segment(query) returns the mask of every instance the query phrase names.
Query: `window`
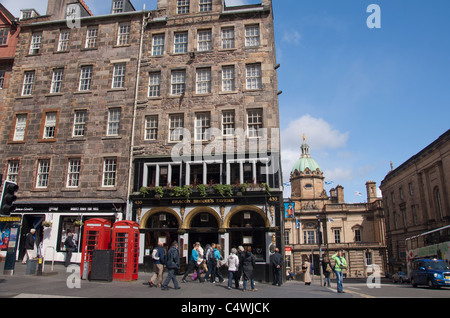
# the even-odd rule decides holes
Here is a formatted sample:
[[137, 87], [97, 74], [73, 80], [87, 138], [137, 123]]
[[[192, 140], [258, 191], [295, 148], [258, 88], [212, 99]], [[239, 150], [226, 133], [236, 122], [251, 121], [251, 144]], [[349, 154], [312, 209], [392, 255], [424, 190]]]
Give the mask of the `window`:
[[27, 71], [29, 72], [25, 72], [23, 86], [22, 92], [22, 96], [31, 96], [32, 94], [34, 82], [35, 72], [33, 71]]
[[182, 14], [189, 13], [190, 0], [177, 0], [177, 14]]
[[115, 64], [113, 68], [113, 75], [112, 88], [124, 88], [125, 84], [125, 78], [126, 64], [124, 63], [120, 63], [122, 64]]
[[43, 135], [43, 139], [53, 139], [55, 138], [56, 130], [57, 112], [49, 112], [45, 114], [45, 118]]
[[60, 33], [58, 47], [58, 52], [68, 51], [69, 47], [70, 30], [61, 30]]
[[230, 49], [235, 48], [235, 36], [234, 27], [226, 27], [228, 28], [223, 28], [221, 33], [222, 43], [222, 49]]
[[160, 97], [160, 91], [161, 73], [159, 72], [152, 72], [154, 73], [149, 73], [149, 85], [148, 96], [151, 97]]
[[19, 161], [15, 160], [8, 162], [8, 170], [6, 180], [17, 183], [18, 182], [19, 166]]
[[46, 159], [42, 159], [44, 160], [38, 160], [38, 168], [36, 182], [36, 188], [47, 188], [48, 186], [49, 177], [50, 165], [50, 160]]
[[185, 87], [186, 73], [183, 69], [183, 71], [174, 71], [172, 72], [171, 85], [172, 86], [171, 93], [173, 95], [183, 95], [185, 92]]
[[61, 92], [61, 88], [63, 77], [63, 70], [61, 69], [56, 69], [58, 70], [53, 70], [51, 86], [50, 93], [59, 93]]
[[78, 110], [80, 111], [75, 111], [74, 117], [73, 132], [72, 136], [75, 137], [81, 137], [85, 136], [86, 124], [86, 111], [84, 110]]
[[337, 244], [341, 243], [341, 233], [340, 229], [335, 229], [334, 232], [334, 242]]
[[262, 87], [261, 74], [261, 64], [252, 64], [246, 66], [246, 89], [249, 90], [261, 89]]
[[42, 33], [34, 33], [32, 36], [30, 48], [29, 53], [31, 55], [40, 53], [40, 49], [42, 37]]
[[181, 141], [182, 139], [184, 124], [184, 115], [182, 114], [177, 114], [175, 115], [170, 115], [169, 120], [169, 141]]
[[434, 195], [436, 207], [436, 209], [438, 213], [439, 217], [442, 220], [444, 218], [443, 211], [443, 207], [441, 198], [440, 191], [438, 187], [435, 187], [434, 191]]
[[183, 53], [187, 53], [188, 51], [188, 33], [186, 32], [182, 32], [178, 33], [175, 33], [174, 38], [174, 53], [176, 54]]
[[96, 26], [94, 27], [88, 27], [87, 31], [86, 38], [85, 48], [87, 49], [96, 48], [97, 44], [98, 31], [98, 27]]
[[120, 13], [124, 11], [124, 0], [115, 0], [113, 1], [112, 14]]
[[234, 135], [235, 123], [235, 114], [234, 110], [230, 110], [226, 111], [222, 111], [222, 132], [223, 136], [230, 136]]
[[103, 181], [102, 183], [103, 187], [114, 187], [116, 183], [116, 178], [117, 160], [114, 158], [107, 158], [109, 159], [104, 159], [103, 172]]
[[130, 30], [130, 23], [123, 23], [119, 24], [117, 43], [117, 46], [120, 46], [129, 44]]
[[362, 242], [361, 229], [355, 229], [354, 233], [355, 235], [355, 242]]
[[164, 52], [165, 35], [161, 34], [159, 35], [154, 35], [152, 41], [153, 39], [152, 51], [152, 55], [155, 56], [161, 56], [165, 53]]
[[2, 89], [4, 84], [5, 76], [5, 70], [0, 67], [0, 89]]
[[203, 69], [197, 69], [196, 92], [198, 94], [206, 94], [211, 93], [211, 70], [210, 68], [207, 68]]
[[260, 30], [259, 25], [251, 25], [245, 27], [245, 46], [248, 47], [255, 47], [260, 45]]
[[157, 139], [158, 125], [158, 116], [146, 116], [145, 121], [145, 140], [155, 140]]
[[202, 30], [198, 31], [198, 37], [197, 50], [200, 51], [208, 51], [212, 50], [212, 30]]
[[262, 133], [261, 130], [263, 127], [262, 110], [260, 109], [251, 109], [253, 110], [248, 110], [247, 117], [247, 126], [248, 136], [249, 138], [256, 137], [260, 137]]
[[201, 12], [205, 12], [212, 11], [212, 0], [199, 0], [199, 11]]
[[315, 244], [315, 231], [311, 230], [312, 231], [304, 231], [304, 244]]
[[69, 159], [68, 167], [67, 182], [67, 188], [77, 188], [79, 187], [79, 183], [81, 166], [81, 160], [79, 159]]
[[27, 122], [27, 114], [18, 114], [16, 117], [15, 131], [14, 132], [13, 141], [24, 141]]
[[367, 266], [372, 265], [373, 265], [373, 259], [372, 252], [366, 252], [365, 254], [365, 258], [366, 264]]
[[7, 41], [9, 30], [8, 28], [0, 28], [0, 45], [6, 45], [7, 43]]
[[110, 109], [108, 115], [108, 122], [107, 135], [110, 136], [115, 136], [119, 135], [120, 123], [121, 110], [117, 108], [115, 109]]
[[86, 91], [90, 90], [91, 86], [92, 76], [93, 71], [93, 67], [91, 66], [85, 66], [81, 67], [80, 81], [79, 86], [79, 91]]
[[223, 66], [222, 69], [222, 91], [225, 92], [230, 92], [235, 91], [235, 67], [233, 66]]
[[210, 114], [209, 112], [205, 112], [203, 113], [198, 113], [196, 114], [195, 127], [195, 140], [200, 141], [206, 141], [210, 140], [210, 130], [209, 132], [210, 124]]

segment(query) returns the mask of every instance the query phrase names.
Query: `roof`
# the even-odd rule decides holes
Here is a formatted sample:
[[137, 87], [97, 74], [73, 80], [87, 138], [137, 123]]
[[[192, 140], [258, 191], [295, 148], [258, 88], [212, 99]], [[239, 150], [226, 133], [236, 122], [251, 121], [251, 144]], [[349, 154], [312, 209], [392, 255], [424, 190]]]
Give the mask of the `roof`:
[[302, 153], [301, 157], [296, 162], [293, 167], [292, 172], [293, 173], [297, 170], [300, 172], [304, 172], [307, 168], [311, 171], [316, 171], [318, 168], [320, 171], [320, 167], [318, 164], [311, 156], [309, 152], [309, 145], [305, 142], [306, 138], [307, 137], [303, 136], [303, 142], [301, 147]]

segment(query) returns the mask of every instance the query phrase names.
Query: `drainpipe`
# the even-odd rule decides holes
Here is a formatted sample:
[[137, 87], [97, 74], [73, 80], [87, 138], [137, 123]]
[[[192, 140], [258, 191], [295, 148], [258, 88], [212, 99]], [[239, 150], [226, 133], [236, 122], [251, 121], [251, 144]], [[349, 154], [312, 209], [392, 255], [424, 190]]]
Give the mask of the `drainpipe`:
[[134, 141], [135, 135], [136, 117], [138, 97], [139, 85], [140, 72], [143, 47], [143, 43], [144, 31], [147, 24], [146, 22], [145, 5], [144, 3], [143, 8], [142, 21], [140, 39], [138, 59], [136, 80], [135, 89], [134, 103], [132, 125], [131, 136], [129, 156], [129, 174], [127, 190], [127, 200], [126, 219], [131, 221], [132, 215], [131, 206], [131, 202], [129, 198], [132, 192], [132, 184], [133, 158]]

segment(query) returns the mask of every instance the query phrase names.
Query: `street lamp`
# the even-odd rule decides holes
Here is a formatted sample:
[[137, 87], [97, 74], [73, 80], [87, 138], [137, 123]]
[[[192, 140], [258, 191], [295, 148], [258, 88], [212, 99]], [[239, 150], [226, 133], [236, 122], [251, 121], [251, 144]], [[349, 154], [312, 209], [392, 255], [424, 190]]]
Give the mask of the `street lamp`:
[[316, 217], [318, 221], [318, 228], [317, 232], [319, 248], [319, 260], [320, 274], [320, 278], [321, 286], [323, 286], [323, 268], [322, 263], [323, 265], [322, 248], [322, 239], [321, 222], [320, 215], [316, 215]]

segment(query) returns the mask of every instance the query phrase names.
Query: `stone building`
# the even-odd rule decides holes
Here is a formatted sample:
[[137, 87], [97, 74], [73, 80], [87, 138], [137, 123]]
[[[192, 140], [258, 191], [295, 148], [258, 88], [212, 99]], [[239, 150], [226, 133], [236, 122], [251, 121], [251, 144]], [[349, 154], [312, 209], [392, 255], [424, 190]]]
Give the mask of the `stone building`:
[[11, 74], [18, 40], [20, 32], [20, 28], [19, 21], [0, 3], [0, 121], [3, 111], [4, 103], [9, 85], [9, 81]]
[[[367, 196], [367, 203], [345, 203], [343, 187], [339, 185], [330, 190], [329, 197], [324, 189], [325, 179], [322, 169], [310, 154], [309, 146], [303, 136], [303, 142], [301, 146], [302, 155], [293, 167], [290, 178], [291, 184], [291, 198], [285, 200], [285, 230], [284, 235], [286, 250], [286, 259], [287, 269], [295, 273], [301, 273], [302, 266], [307, 256], [313, 261], [316, 276], [320, 274], [320, 246], [323, 254], [330, 256], [342, 249], [349, 265], [348, 269], [345, 273], [347, 277], [358, 277], [371, 275], [375, 269], [384, 274], [386, 268], [387, 258], [386, 246], [384, 239], [385, 232], [384, 225], [382, 200], [376, 196], [376, 183], [372, 181], [366, 182]], [[372, 265], [379, 265], [378, 269]]]
[[281, 245], [281, 172], [279, 166], [279, 125], [278, 96], [272, 5], [271, 1], [263, 0], [260, 4], [232, 7], [220, 0], [193, 0], [189, 1], [159, 0], [157, 10], [148, 14], [145, 27], [139, 76], [133, 144], [133, 161], [132, 214], [130, 218], [139, 222], [144, 238], [143, 251], [145, 268], [151, 264], [150, 251], [160, 241], [170, 244], [174, 239], [180, 242], [182, 260], [187, 261], [194, 242], [199, 241], [203, 246], [213, 242], [221, 244], [224, 255], [228, 255], [232, 247], [252, 245], [257, 261], [257, 280], [268, 280], [270, 274], [269, 259], [275, 245]]
[[[82, 0], [50, 0], [46, 14], [39, 16], [33, 9], [23, 13], [22, 29], [5, 103], [1, 133], [3, 173], [7, 179], [18, 183], [19, 189], [14, 215], [21, 218], [23, 236], [33, 227], [38, 228], [38, 242], [43, 241], [45, 250], [55, 248], [55, 260], [63, 261], [66, 232], [73, 231], [80, 252], [82, 223], [90, 218], [100, 217], [115, 221], [124, 218], [139, 222], [141, 229], [140, 262], [148, 269], [151, 249], [160, 241], [170, 244], [173, 240], [179, 240], [183, 259], [187, 261], [193, 242], [220, 243], [225, 257], [232, 247], [251, 245], [257, 258], [257, 280], [268, 280], [270, 275], [269, 259], [275, 245], [281, 246], [281, 186], [278, 95], [272, 5], [270, 0], [264, 0], [258, 4], [230, 7], [223, 0], [159, 0], [156, 10], [137, 12], [129, 0], [112, 0], [110, 14], [94, 16]], [[72, 261], [79, 262], [81, 254], [75, 252]]]
[[397, 168], [390, 171], [383, 180], [380, 187], [382, 191], [384, 203], [384, 210], [387, 228], [387, 241], [389, 253], [389, 266], [391, 273], [400, 269], [406, 272], [407, 266], [407, 258], [405, 240], [410, 237], [443, 227], [450, 224], [450, 129], [432, 143], [402, 164]]
[[[22, 217], [22, 235], [26, 235], [30, 228], [36, 228], [38, 242], [44, 241], [44, 250], [55, 248], [55, 260], [63, 260], [64, 252], [63, 242], [69, 229], [73, 233], [80, 252], [81, 227], [77, 222], [100, 216], [115, 221], [124, 217], [128, 195], [130, 147], [139, 48], [143, 13], [131, 11], [99, 16], [93, 16], [84, 1], [49, 0], [46, 15], [25, 17], [21, 21], [21, 34], [18, 44], [2, 117], [1, 136], [1, 157], [4, 178], [20, 185], [14, 215]], [[80, 253], [75, 253], [72, 260], [76, 262], [80, 260]], [[19, 259], [23, 253], [21, 240]]]

